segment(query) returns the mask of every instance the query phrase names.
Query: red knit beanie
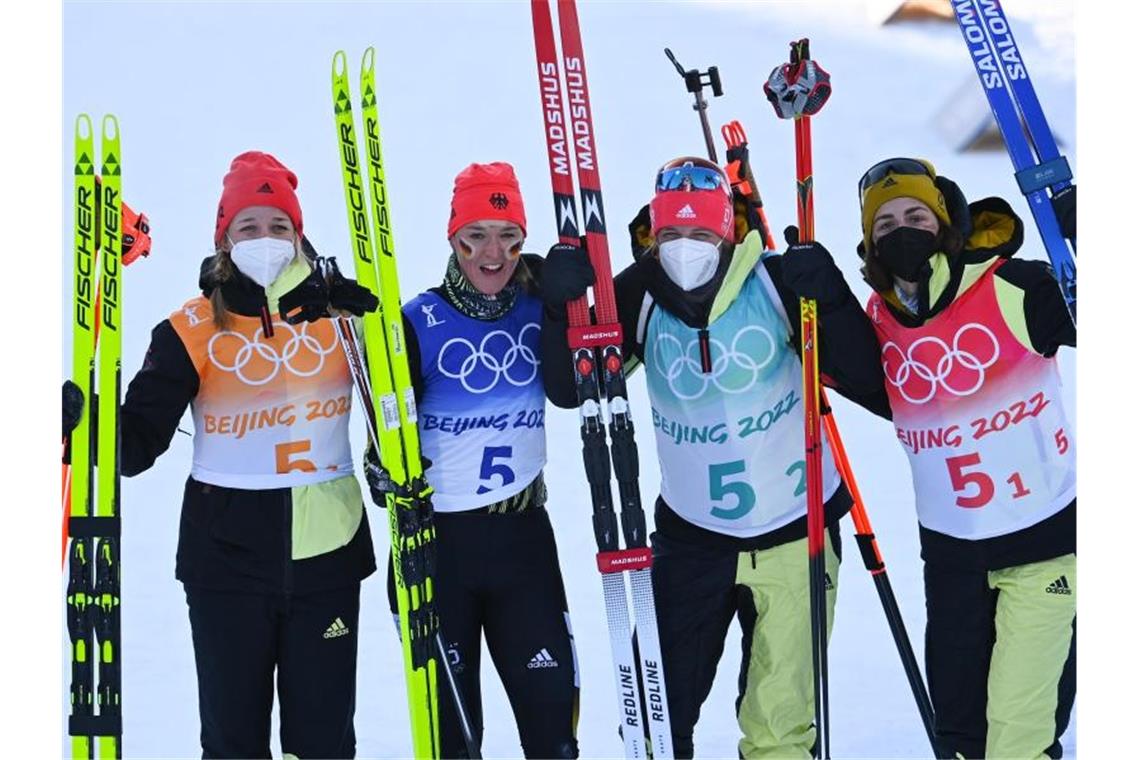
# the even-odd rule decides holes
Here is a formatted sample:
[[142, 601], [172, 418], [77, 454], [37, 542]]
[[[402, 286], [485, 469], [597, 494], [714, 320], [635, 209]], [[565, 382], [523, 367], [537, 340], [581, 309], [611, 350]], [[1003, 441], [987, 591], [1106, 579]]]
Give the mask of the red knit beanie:
[[299, 238], [302, 233], [302, 212], [295, 192], [298, 182], [296, 175], [270, 154], [257, 151], [249, 151], [236, 156], [231, 163], [230, 169], [223, 179], [223, 190], [218, 206], [215, 236], [215, 246], [220, 243], [235, 215], [243, 209], [253, 206], [268, 206], [280, 209], [290, 218]]
[[460, 228], [475, 221], [491, 219], [514, 222], [526, 233], [526, 221], [523, 202], [517, 179], [511, 165], [504, 162], [495, 162], [488, 164], [472, 163], [457, 175], [454, 186], [450, 218], [447, 229], [449, 239]]

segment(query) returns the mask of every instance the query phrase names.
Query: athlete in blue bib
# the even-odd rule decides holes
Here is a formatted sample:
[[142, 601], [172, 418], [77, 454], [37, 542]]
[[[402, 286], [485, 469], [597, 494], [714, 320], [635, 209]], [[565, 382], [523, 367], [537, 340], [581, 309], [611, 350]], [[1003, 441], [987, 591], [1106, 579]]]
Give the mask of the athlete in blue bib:
[[[810, 757], [815, 740], [806, 538], [806, 474], [802, 388], [798, 327], [786, 315], [798, 313], [796, 298], [783, 286], [780, 255], [766, 255], [757, 217], [743, 212], [737, 220], [729, 182], [718, 167], [704, 159], [686, 157], [669, 162], [658, 172], [655, 197], [631, 225], [636, 261], [615, 277], [614, 289], [630, 367], [644, 365], [652, 410], [639, 424], [653, 425], [661, 474], [660, 495], [656, 501], [652, 573], [676, 757], [693, 757], [693, 733], [701, 705], [709, 693], [731, 620], [736, 616], [743, 632], [738, 714], [741, 756]], [[555, 246], [546, 257], [544, 286], [544, 372], [548, 397], [559, 406], [575, 406], [564, 305], [584, 292], [595, 277], [585, 252], [572, 246]], [[827, 602], [834, 607], [839, 561], [838, 520], [852, 505], [826, 446], [823, 455], [825, 513], [828, 527]], [[849, 334], [829, 333], [820, 358], [824, 374], [834, 371], [833, 351], [874, 346], [875, 334], [863, 324]], [[843, 377], [846, 388], [872, 386], [876, 375]], [[861, 312], [853, 297], [837, 308]]]
[[[505, 163], [468, 165], [456, 178], [447, 235], [452, 249], [443, 283], [415, 297], [403, 307], [409, 362], [417, 403], [421, 450], [427, 459], [438, 545], [434, 587], [442, 632], [478, 745], [481, 741], [483, 724], [480, 697], [480, 654], [483, 635], [515, 715], [523, 752], [527, 758], [577, 758], [578, 673], [571, 626], [552, 527], [545, 509], [545, 396], [541, 366], [542, 303], [536, 295], [543, 258], [521, 253], [527, 227], [522, 199], [512, 166]], [[439, 701], [441, 758], [465, 757], [466, 747], [453, 702], [443, 697]], [[378, 505], [385, 504], [380, 470], [369, 468], [369, 482]], [[394, 616], [396, 605], [389, 562], [389, 592]]]

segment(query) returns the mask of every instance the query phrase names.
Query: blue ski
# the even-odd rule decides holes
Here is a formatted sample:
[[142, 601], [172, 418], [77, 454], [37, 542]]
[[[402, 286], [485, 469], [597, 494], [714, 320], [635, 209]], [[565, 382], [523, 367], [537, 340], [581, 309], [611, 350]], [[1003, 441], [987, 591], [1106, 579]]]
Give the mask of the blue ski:
[[[1062, 234], [1047, 190], [1057, 193], [1071, 184], [1072, 174], [1066, 159], [1060, 155], [1007, 20], [997, 0], [953, 0], [955, 15], [1015, 169], [1015, 178], [1021, 191], [1025, 195], [1071, 315], [1076, 321], [1076, 268], [1073, 253]], [[1030, 134], [1028, 140], [1022, 128], [1022, 118]]]

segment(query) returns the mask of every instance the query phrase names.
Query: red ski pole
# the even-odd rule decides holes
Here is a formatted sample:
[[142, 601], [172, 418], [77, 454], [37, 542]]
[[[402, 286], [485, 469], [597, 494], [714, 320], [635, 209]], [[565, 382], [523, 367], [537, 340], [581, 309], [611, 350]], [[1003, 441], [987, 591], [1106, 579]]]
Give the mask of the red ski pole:
[[[825, 584], [824, 521], [822, 490], [822, 452], [818, 355], [817, 309], [815, 299], [800, 299], [800, 307], [805, 433], [810, 614], [811, 618], [816, 736], [815, 755], [822, 758], [830, 758], [827, 653], [827, 610]], [[810, 117], [822, 108], [831, 93], [828, 74], [810, 59], [809, 44], [806, 38], [791, 43], [790, 62], [774, 69], [763, 89], [780, 118], [792, 118], [795, 126], [797, 189], [797, 216], [801, 243], [814, 239], [814, 214]]]

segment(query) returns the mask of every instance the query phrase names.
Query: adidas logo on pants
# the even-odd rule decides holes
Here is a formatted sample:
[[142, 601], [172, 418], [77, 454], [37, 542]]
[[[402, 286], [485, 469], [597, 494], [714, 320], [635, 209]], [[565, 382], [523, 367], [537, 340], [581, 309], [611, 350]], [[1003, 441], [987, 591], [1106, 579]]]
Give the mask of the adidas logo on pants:
[[323, 635], [324, 639], [330, 639], [349, 634], [350, 630], [338, 616], [328, 628]]
[[555, 668], [559, 666], [558, 662], [550, 655], [545, 647], [537, 653], [531, 659], [527, 665], [527, 669], [550, 668]]
[[1071, 595], [1072, 592], [1068, 582], [1066, 576], [1062, 575], [1045, 589], [1046, 593], [1066, 595]]

